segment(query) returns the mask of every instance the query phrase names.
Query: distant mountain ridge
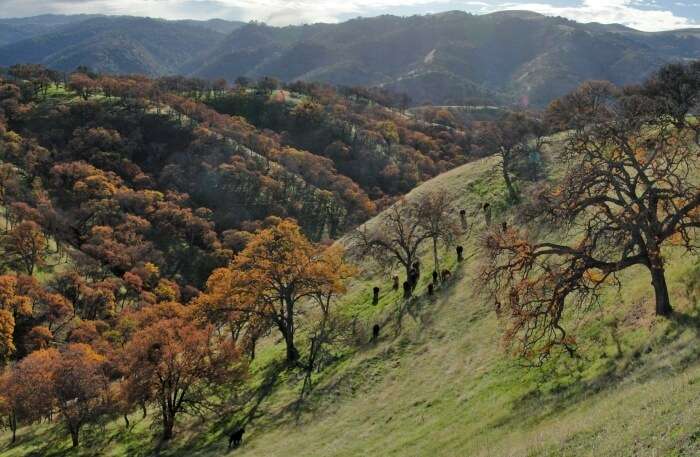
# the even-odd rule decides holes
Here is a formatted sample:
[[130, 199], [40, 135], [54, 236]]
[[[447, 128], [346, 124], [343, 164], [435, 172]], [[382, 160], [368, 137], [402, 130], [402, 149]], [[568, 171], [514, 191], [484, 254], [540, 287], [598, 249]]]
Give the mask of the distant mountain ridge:
[[[0, 65], [28, 62], [42, 63], [63, 70], [72, 70], [78, 65], [87, 65], [97, 70], [118, 73], [145, 73], [153, 76], [178, 73], [208, 78], [224, 78], [272, 76], [285, 80], [316, 80], [342, 85], [371, 85], [408, 93], [416, 104], [462, 105], [480, 101], [519, 102], [541, 106], [587, 79], [606, 79], [620, 85], [638, 82], [661, 65], [669, 61], [700, 58], [700, 28], [652, 33], [638, 31], [618, 24], [581, 23], [525, 11], [506, 11], [484, 15], [454, 12], [409, 17], [385, 16], [355, 19], [342, 23], [279, 27], [222, 21], [172, 21], [127, 17], [83, 17], [81, 21], [60, 25], [60, 20], [69, 21], [71, 17], [48, 17], [45, 34], [38, 32], [0, 48]], [[0, 19], [0, 45], [17, 27], [17, 23]]]
[[[221, 41], [226, 33], [243, 24], [219, 20], [207, 21], [169, 21], [147, 18], [129, 17], [92, 16], [60, 26], [45, 25], [49, 31], [0, 47], [0, 64], [9, 65], [16, 63], [39, 63], [55, 69], [71, 71], [81, 64], [103, 72], [120, 73], [140, 73], [152, 76], [177, 73], [182, 65], [190, 59], [206, 51], [212, 44]], [[0, 31], [4, 27], [0, 21]]]
[[44, 34], [64, 26], [97, 17], [97, 15], [42, 15], [33, 17], [17, 18], [4, 18], [0, 19], [0, 46], [9, 44]]
[[567, 92], [586, 79], [606, 79], [621, 85], [639, 81], [664, 62], [681, 59], [700, 58], [700, 29], [675, 32], [645, 33], [617, 25], [581, 24], [561, 18], [546, 17], [532, 12], [507, 11], [478, 16], [460, 12], [402, 18], [391, 16], [353, 20], [337, 25], [320, 24], [311, 26], [275, 28], [253, 23], [234, 31], [208, 55], [185, 66], [185, 70], [204, 77], [232, 77], [240, 74], [252, 77], [266, 75], [275, 76], [285, 80], [316, 79], [338, 84], [381, 85], [390, 89], [408, 92], [417, 103], [462, 104], [468, 99], [499, 96], [541, 105]]

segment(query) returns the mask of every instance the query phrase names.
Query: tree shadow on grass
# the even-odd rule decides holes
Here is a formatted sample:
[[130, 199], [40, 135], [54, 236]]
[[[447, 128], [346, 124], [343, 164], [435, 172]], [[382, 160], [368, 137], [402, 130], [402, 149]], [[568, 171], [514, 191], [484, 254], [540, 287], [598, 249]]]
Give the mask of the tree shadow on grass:
[[62, 422], [56, 420], [48, 428], [40, 427], [32, 428], [26, 427], [21, 430], [22, 434], [17, 436], [17, 443], [12, 446], [0, 447], [0, 456], [3, 450], [9, 451], [12, 447], [35, 443], [41, 443], [37, 448], [23, 454], [23, 457], [61, 457], [72, 456], [79, 457], [86, 456], [103, 455], [109, 447], [111, 439], [105, 439], [105, 428], [99, 425], [83, 428], [80, 433], [80, 445], [76, 448], [72, 448], [68, 433]]
[[[386, 360], [401, 358], [403, 353], [411, 349], [410, 341], [403, 341], [398, 344], [394, 343], [373, 355], [360, 361], [359, 365], [322, 385], [317, 385], [303, 401], [296, 399], [273, 413], [266, 412], [264, 427], [269, 428], [286, 422], [293, 417], [298, 419], [302, 415], [324, 411], [323, 404], [335, 403], [342, 392], [351, 396], [377, 382], [390, 369], [387, 365]], [[237, 405], [230, 415], [221, 415], [218, 420], [209, 424], [206, 433], [199, 433], [184, 445], [178, 447], [176, 452], [194, 456], [217, 449], [226, 449], [227, 434], [236, 428], [247, 427], [261, 416], [260, 408], [263, 403], [275, 390], [279, 383], [280, 375], [290, 369], [282, 362], [278, 362], [266, 367], [260, 386], [245, 393], [245, 399]], [[419, 334], [433, 324], [435, 314], [439, 311], [438, 304], [444, 305], [456, 291], [464, 275], [461, 268], [456, 268], [453, 277], [436, 287], [433, 297], [427, 294], [427, 282], [418, 288], [415, 295], [409, 299], [400, 298], [392, 311], [387, 313], [377, 322], [382, 330], [380, 342], [385, 339], [394, 340], [402, 335], [404, 319], [409, 316], [416, 325], [416, 329]], [[375, 346], [378, 342], [369, 340], [356, 347], [360, 351]]]
[[203, 454], [209, 455], [214, 448], [226, 451], [228, 446], [228, 435], [233, 431], [244, 427], [249, 434], [249, 427], [264, 414], [260, 412], [262, 404], [274, 391], [282, 374], [290, 369], [285, 361], [275, 361], [266, 366], [262, 375], [262, 382], [255, 388], [251, 388], [236, 398], [231, 399], [231, 405], [215, 418], [211, 418], [206, 433], [199, 433], [183, 444], [164, 454], [196, 456]]
[[68, 443], [68, 436], [64, 429], [57, 424], [47, 429], [43, 428], [25, 427], [18, 431], [17, 438], [17, 442], [13, 445], [6, 445], [0, 446], [0, 455], [5, 451], [9, 451], [13, 448], [34, 443], [41, 443], [40, 446], [25, 454], [28, 457], [55, 457], [67, 455], [71, 450]]
[[[694, 339], [700, 339], [700, 315], [695, 312], [688, 314], [675, 312], [668, 319], [666, 328], [660, 335], [627, 351], [624, 356], [607, 357], [602, 369], [597, 376], [586, 380], [580, 380], [562, 389], [549, 393], [544, 393], [535, 388], [513, 401], [511, 413], [491, 425], [497, 427], [523, 426], [524, 419], [534, 424], [551, 419], [563, 411], [591, 398], [609, 393], [627, 379], [632, 379], [637, 383], [646, 383], [650, 381], [679, 374], [700, 361], [700, 344], [683, 345], [681, 349], [674, 345], [688, 330], [692, 331]], [[594, 363], [592, 359], [582, 363]]]

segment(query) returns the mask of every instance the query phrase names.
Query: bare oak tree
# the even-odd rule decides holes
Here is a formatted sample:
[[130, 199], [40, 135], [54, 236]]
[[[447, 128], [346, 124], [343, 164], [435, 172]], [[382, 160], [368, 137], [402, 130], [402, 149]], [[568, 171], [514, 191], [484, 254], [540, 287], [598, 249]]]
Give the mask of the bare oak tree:
[[672, 309], [666, 279], [662, 247], [667, 244], [679, 245], [689, 251], [693, 249], [694, 234], [700, 226], [700, 189], [695, 178], [700, 165], [700, 155], [690, 129], [678, 129], [673, 123], [618, 114], [613, 120], [591, 125], [572, 134], [560, 160], [568, 165], [561, 183], [544, 186], [530, 206], [538, 209], [536, 216], [541, 226], [557, 227], [556, 236], [537, 239], [525, 230], [494, 231], [487, 237], [486, 246], [490, 254], [483, 275], [497, 309], [510, 323], [505, 338], [517, 346], [524, 357], [543, 359], [558, 344], [573, 352], [576, 341], [565, 332], [563, 321], [567, 310], [584, 311], [597, 302], [601, 285], [620, 283], [616, 273], [638, 264], [648, 269], [654, 290], [657, 316], [670, 316]]
[[639, 93], [652, 103], [646, 103], [646, 111], [654, 111], [658, 117], [665, 121], [673, 123], [679, 129], [691, 128], [695, 133], [695, 142], [700, 145], [700, 122], [696, 119], [690, 120], [688, 114], [695, 113], [700, 113], [700, 60], [689, 63], [673, 63], [663, 66], [657, 71], [641, 86], [631, 88], [627, 92], [632, 94]]
[[422, 197], [418, 203], [417, 217], [422, 230], [427, 233], [432, 243], [433, 256], [434, 262], [434, 271], [441, 272], [438, 250], [439, 245], [446, 247], [452, 247], [454, 244], [460, 229], [454, 217], [455, 208], [453, 207], [451, 199], [444, 188], [436, 191], [428, 193]]
[[519, 194], [515, 181], [519, 166], [526, 162], [530, 152], [534, 150], [540, 151], [545, 133], [544, 124], [529, 114], [516, 112], [506, 114], [500, 119], [487, 125], [481, 133], [479, 141], [488, 149], [501, 159], [497, 166], [500, 171], [504, 181], [510, 202], [518, 202]]
[[385, 268], [390, 268], [398, 264], [405, 269], [406, 277], [409, 278], [414, 262], [418, 260], [418, 251], [421, 245], [431, 238], [431, 233], [426, 230], [420, 218], [419, 206], [406, 200], [402, 199], [387, 210], [383, 218], [373, 225], [365, 224], [359, 227], [354, 233], [356, 242], [355, 247], [355, 253], [360, 257], [369, 257]]

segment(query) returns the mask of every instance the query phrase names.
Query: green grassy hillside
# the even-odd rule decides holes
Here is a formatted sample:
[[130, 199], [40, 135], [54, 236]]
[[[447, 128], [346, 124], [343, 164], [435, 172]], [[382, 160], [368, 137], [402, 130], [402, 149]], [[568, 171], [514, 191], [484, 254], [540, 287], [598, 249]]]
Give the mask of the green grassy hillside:
[[[243, 390], [240, 395], [245, 407], [180, 424], [178, 436], [160, 455], [217, 456], [360, 456], [687, 456], [700, 454], [700, 318], [697, 308], [700, 263], [694, 258], [667, 251], [669, 283], [676, 312], [671, 321], [653, 317], [653, 293], [646, 271], [629, 269], [623, 276], [623, 289], [606, 290], [604, 305], [578, 317], [579, 358], [560, 357], [539, 368], [525, 368], [507, 354], [500, 342], [499, 323], [493, 311], [479, 295], [477, 246], [483, 222], [479, 219], [474, 237], [464, 242], [467, 255], [475, 255], [460, 265], [449, 255], [454, 277], [431, 298], [419, 286], [418, 297], [407, 303], [388, 292], [376, 307], [370, 305], [371, 286], [390, 289], [390, 275], [379, 275], [368, 265], [364, 276], [354, 282], [342, 305], [344, 313], [357, 317], [361, 328], [368, 328], [376, 322], [383, 323], [381, 338], [374, 344], [364, 342], [318, 376], [314, 392], [301, 406], [295, 404], [301, 382], [294, 375], [276, 369], [283, 353], [273, 338], [264, 343], [253, 365], [250, 386], [262, 387], [257, 394]], [[69, 451], [70, 441], [58, 424], [20, 428], [16, 447], [8, 448], [9, 434], [0, 435], [1, 457], [71, 455], [144, 456], [157, 454], [149, 418], [133, 413], [134, 429], [127, 431], [119, 419], [89, 433], [81, 450]], [[490, 158], [452, 170], [414, 190], [407, 199], [441, 186], [453, 195], [456, 206], [472, 214], [481, 201], [502, 202], [504, 193]], [[245, 414], [250, 418], [242, 448], [228, 452], [223, 433]], [[509, 217], [504, 205], [495, 205], [495, 220]], [[423, 264], [431, 265], [427, 254]]]
[[[296, 422], [284, 418], [283, 402], [268, 410], [267, 419], [251, 428], [250, 439], [239, 455], [353, 456], [358, 455], [443, 456], [608, 455], [696, 455], [700, 448], [696, 441], [700, 433], [698, 405], [700, 366], [697, 362], [697, 313], [691, 278], [698, 276], [694, 258], [680, 258], [668, 251], [670, 282], [679, 316], [670, 321], [653, 318], [653, 294], [645, 270], [626, 271], [623, 290], [608, 290], [604, 306], [584, 318], [580, 329], [581, 359], [560, 358], [539, 369], [523, 368], [505, 353], [499, 339], [499, 323], [492, 311], [478, 295], [478, 252], [472, 261], [459, 266], [457, 277], [431, 300], [425, 296], [408, 305], [404, 314], [395, 312], [400, 303], [387, 304], [373, 319], [386, 318], [389, 325], [378, 344], [365, 347], [320, 386], [322, 398]], [[451, 171], [415, 190], [408, 198], [439, 186], [450, 190], [461, 207], [471, 210], [481, 201], [498, 199], [501, 193], [500, 183], [490, 169], [489, 159]], [[401, 314], [401, 333], [394, 334]], [[369, 291], [369, 284], [355, 285]]]

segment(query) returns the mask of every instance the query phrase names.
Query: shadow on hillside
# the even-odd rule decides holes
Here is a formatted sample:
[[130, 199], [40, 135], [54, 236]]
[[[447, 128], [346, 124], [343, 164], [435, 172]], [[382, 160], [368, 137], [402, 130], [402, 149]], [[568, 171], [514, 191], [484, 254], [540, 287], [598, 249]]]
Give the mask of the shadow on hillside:
[[270, 428], [294, 418], [299, 421], [301, 417], [310, 414], [314, 417], [316, 413], [337, 402], [338, 398], [354, 396], [377, 383], [391, 367], [386, 360], [398, 360], [412, 347], [406, 340], [396, 341], [401, 337], [406, 319], [412, 319], [418, 335], [433, 324], [435, 314], [439, 313], [440, 304], [444, 305], [453, 296], [464, 275], [461, 268], [456, 270], [452, 278], [438, 287], [432, 297], [427, 294], [427, 283], [417, 290], [413, 298], [397, 300], [396, 306], [379, 320], [382, 332], [378, 342], [368, 340], [355, 347], [360, 352], [379, 349], [368, 357], [360, 361], [358, 365], [325, 383], [317, 381], [311, 393], [300, 402], [298, 398], [276, 411], [261, 411], [262, 405], [275, 391], [283, 374], [288, 373], [287, 381], [293, 382], [295, 373], [290, 371], [283, 361], [273, 363], [265, 367], [259, 388], [248, 390], [232, 401], [234, 405], [216, 421], [206, 425], [207, 433], [195, 433], [191, 439], [173, 449], [162, 451], [166, 455], [186, 455], [197, 456], [221, 450], [224, 455], [228, 441], [228, 433], [235, 429], [245, 427], [249, 439], [255, 436], [256, 420], [264, 415], [265, 421], [257, 427]]
[[[375, 342], [370, 337], [356, 347], [357, 351], [367, 355], [354, 366], [328, 382], [317, 385], [303, 402], [294, 402], [278, 414], [280, 420], [283, 420], [286, 414], [293, 413], [297, 419], [303, 414], [320, 410], [322, 404], [328, 406], [343, 397], [351, 397], [370, 389], [380, 381], [393, 365], [387, 362], [391, 360], [398, 361], [419, 341], [424, 331], [430, 330], [441, 308], [453, 298], [464, 276], [463, 268], [456, 268], [453, 277], [437, 287], [433, 296], [428, 295], [426, 281], [422, 284], [409, 299], [399, 298], [393, 308], [376, 321], [381, 330], [379, 339]], [[410, 318], [411, 324], [411, 337], [406, 336], [407, 322]]]
[[209, 454], [213, 448], [227, 450], [228, 442], [228, 435], [233, 431], [244, 427], [249, 435], [251, 431], [251, 427], [256, 419], [260, 418], [263, 414], [260, 409], [265, 400], [272, 394], [282, 374], [288, 370], [288, 366], [282, 361], [275, 361], [265, 367], [260, 384], [257, 388], [247, 390], [241, 395], [230, 399], [231, 405], [223, 410], [216, 420], [211, 418], [207, 428], [210, 432], [204, 435], [198, 434], [181, 446], [178, 446], [174, 455], [183, 455], [194, 456], [202, 454]]
[[[700, 361], [700, 344], [683, 345], [682, 349], [672, 344], [680, 339], [687, 330], [693, 331], [693, 339], [700, 339], [700, 315], [695, 309], [690, 315], [676, 312], [668, 319], [668, 324], [663, 333], [644, 344], [627, 351], [625, 355], [606, 358], [607, 362], [604, 369], [595, 378], [584, 381], [580, 380], [568, 387], [552, 393], [546, 394], [534, 389], [513, 402], [513, 409], [508, 416], [493, 425], [497, 427], [522, 426], [524, 417], [536, 423], [551, 419], [562, 411], [579, 403], [612, 390], [626, 379], [633, 378], [636, 383], [645, 383], [653, 380], [678, 374]], [[583, 363], [593, 363], [593, 358]]]
[[459, 263], [455, 266], [452, 277], [443, 282], [439, 282], [435, 287], [433, 296], [428, 294], [428, 283], [423, 284], [416, 294], [409, 299], [403, 300], [397, 305], [396, 310], [385, 318], [384, 325], [391, 324], [394, 330], [394, 336], [397, 337], [402, 334], [404, 320], [406, 316], [410, 317], [416, 325], [416, 331], [419, 336], [423, 331], [431, 327], [442, 306], [452, 301], [457, 291], [457, 286], [462, 284], [466, 274], [465, 268], [468, 264], [469, 259], [465, 259], [464, 263]]
[[105, 427], [100, 425], [82, 428], [80, 434], [80, 446], [74, 449], [70, 445], [70, 439], [65, 427], [60, 420], [54, 420], [48, 428], [38, 427], [24, 427], [18, 431], [17, 442], [13, 445], [0, 446], [0, 456], [5, 451], [9, 452], [12, 448], [39, 442], [41, 445], [22, 455], [26, 457], [53, 457], [97, 455], [104, 455], [109, 449], [112, 442], [119, 434], [108, 434]]
[[4, 445], [0, 447], [0, 454], [2, 454], [3, 450], [7, 450], [33, 442], [41, 442], [43, 445], [34, 449], [25, 455], [28, 457], [56, 457], [66, 455], [66, 447], [67, 433], [63, 430], [59, 430], [58, 427], [52, 427], [47, 430], [43, 430], [36, 428], [28, 428], [26, 427], [19, 430], [17, 434], [17, 442], [13, 445]]

